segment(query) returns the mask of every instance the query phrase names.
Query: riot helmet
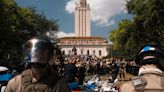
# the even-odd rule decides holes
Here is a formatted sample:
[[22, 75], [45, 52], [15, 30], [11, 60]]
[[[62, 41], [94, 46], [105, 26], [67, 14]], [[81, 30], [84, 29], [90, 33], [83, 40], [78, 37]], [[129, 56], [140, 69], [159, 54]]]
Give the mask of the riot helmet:
[[29, 64], [48, 64], [53, 55], [53, 51], [54, 49], [53, 45], [50, 40], [46, 37], [35, 37], [31, 39], [26, 42], [24, 46], [24, 63]]
[[137, 54], [135, 62], [137, 62], [135, 63], [141, 65], [150, 64], [157, 64], [163, 67], [164, 69], [164, 53], [161, 46], [148, 44], [148, 45], [143, 46], [139, 51]]

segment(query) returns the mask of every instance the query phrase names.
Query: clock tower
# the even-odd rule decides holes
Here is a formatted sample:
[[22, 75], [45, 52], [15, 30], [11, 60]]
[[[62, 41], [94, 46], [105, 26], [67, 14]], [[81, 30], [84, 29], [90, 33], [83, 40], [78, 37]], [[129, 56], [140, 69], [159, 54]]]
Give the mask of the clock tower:
[[78, 37], [90, 37], [91, 35], [91, 29], [90, 24], [91, 26], [90, 22], [91, 24], [90, 19], [90, 10], [89, 3], [88, 5], [86, 0], [81, 0], [76, 4], [75, 13], [75, 36]]

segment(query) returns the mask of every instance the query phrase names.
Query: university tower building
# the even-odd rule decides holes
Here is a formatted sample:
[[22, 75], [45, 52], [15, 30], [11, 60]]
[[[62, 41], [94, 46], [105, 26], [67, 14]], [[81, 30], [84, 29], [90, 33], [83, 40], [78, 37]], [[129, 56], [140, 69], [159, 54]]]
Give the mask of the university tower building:
[[[70, 55], [74, 54], [81, 55], [95, 56], [100, 58], [106, 56], [107, 56], [107, 43], [106, 39], [101, 37], [95, 36], [91, 36], [91, 25], [90, 10], [91, 10], [89, 5], [86, 0], [79, 0], [79, 2], [77, 2], [75, 9], [75, 36], [73, 37], [67, 37], [59, 38], [59, 42], [58, 44], [61, 49], [62, 53], [65, 55]], [[76, 53], [73, 52], [76, 51]]]

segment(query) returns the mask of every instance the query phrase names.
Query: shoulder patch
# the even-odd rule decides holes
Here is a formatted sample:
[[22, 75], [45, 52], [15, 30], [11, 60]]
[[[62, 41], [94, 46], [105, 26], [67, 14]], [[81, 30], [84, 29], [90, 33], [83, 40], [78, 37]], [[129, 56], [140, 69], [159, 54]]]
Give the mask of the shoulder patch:
[[146, 82], [143, 80], [138, 76], [134, 77], [132, 79], [133, 86], [134, 86], [136, 90], [144, 90], [144, 89]]

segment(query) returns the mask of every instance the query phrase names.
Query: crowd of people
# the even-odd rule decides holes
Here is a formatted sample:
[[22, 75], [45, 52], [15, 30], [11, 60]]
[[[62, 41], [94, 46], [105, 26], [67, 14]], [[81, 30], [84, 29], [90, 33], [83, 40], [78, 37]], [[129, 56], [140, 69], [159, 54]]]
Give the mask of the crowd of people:
[[[126, 61], [125, 59], [107, 58], [101, 58], [101, 59], [96, 57], [88, 56], [76, 55], [73, 55], [69, 56], [65, 56], [63, 63], [59, 63], [60, 60], [59, 59], [55, 59], [53, 64], [51, 65], [57, 70], [60, 75], [64, 76], [68, 73], [74, 72], [73, 73], [75, 77], [76, 75], [76, 78], [80, 79], [82, 78], [84, 80], [85, 75], [96, 75], [94, 74], [103, 75], [111, 75], [111, 81], [114, 81], [115, 77], [116, 78], [118, 74], [121, 80], [125, 80], [125, 73], [132, 73], [132, 74], [136, 72], [137, 70], [138, 69], [134, 67], [138, 67], [134, 64], [134, 61]], [[68, 71], [70, 67], [74, 67], [74, 69], [69, 71]], [[61, 70], [65, 70], [66, 71], [61, 71]], [[70, 73], [69, 75], [71, 75]], [[81, 82], [80, 84], [82, 84]], [[62, 64], [64, 65], [61, 65]]]
[[[109, 75], [109, 76], [108, 80], [112, 83], [118, 76], [120, 81], [125, 81], [125, 76], [128, 72], [129, 73], [133, 75], [138, 75], [140, 76], [145, 75], [145, 76], [140, 79], [140, 78], [136, 77], [131, 79], [133, 80], [131, 81], [120, 86], [120, 92], [138, 92], [134, 90], [142, 90], [140, 92], [144, 92], [143, 89], [144, 90], [147, 89], [151, 90], [151, 88], [156, 91], [150, 91], [153, 92], [164, 92], [164, 81], [164, 75], [163, 71], [164, 65], [163, 52], [160, 48], [153, 45], [147, 45], [142, 48], [137, 55], [137, 60], [127, 60], [120, 58], [99, 58], [95, 56], [91, 56], [79, 55], [73, 54], [68, 56], [54, 55], [54, 49], [52, 44], [50, 40], [44, 37], [35, 37], [27, 41], [27, 42], [24, 46], [24, 59], [22, 63], [21, 61], [23, 71], [18, 73], [19, 72], [9, 72], [9, 68], [6, 73], [3, 70], [3, 73], [13, 74], [6, 81], [8, 82], [5, 82], [6, 87], [4, 91], [5, 92], [71, 92], [71, 88], [70, 88], [69, 84], [74, 83], [78, 83], [78, 85], [83, 85], [85, 81], [85, 77], [89, 75]], [[128, 86], [133, 84], [134, 80], [134, 83], [138, 83], [143, 82], [140, 84], [134, 84], [134, 85], [138, 86], [136, 88], [131, 86], [131, 89], [129, 90]], [[156, 85], [154, 89], [153, 87], [149, 85], [150, 80], [157, 84]], [[2, 74], [0, 70], [0, 82], [2, 78], [1, 76]], [[154, 81], [149, 78], [155, 79], [154, 78], [158, 80], [159, 81]], [[144, 78], [148, 75], [150, 78], [148, 77]], [[154, 75], [150, 76], [152, 75], [150, 74], [156, 74]], [[144, 72], [147, 71], [149, 72]]]

